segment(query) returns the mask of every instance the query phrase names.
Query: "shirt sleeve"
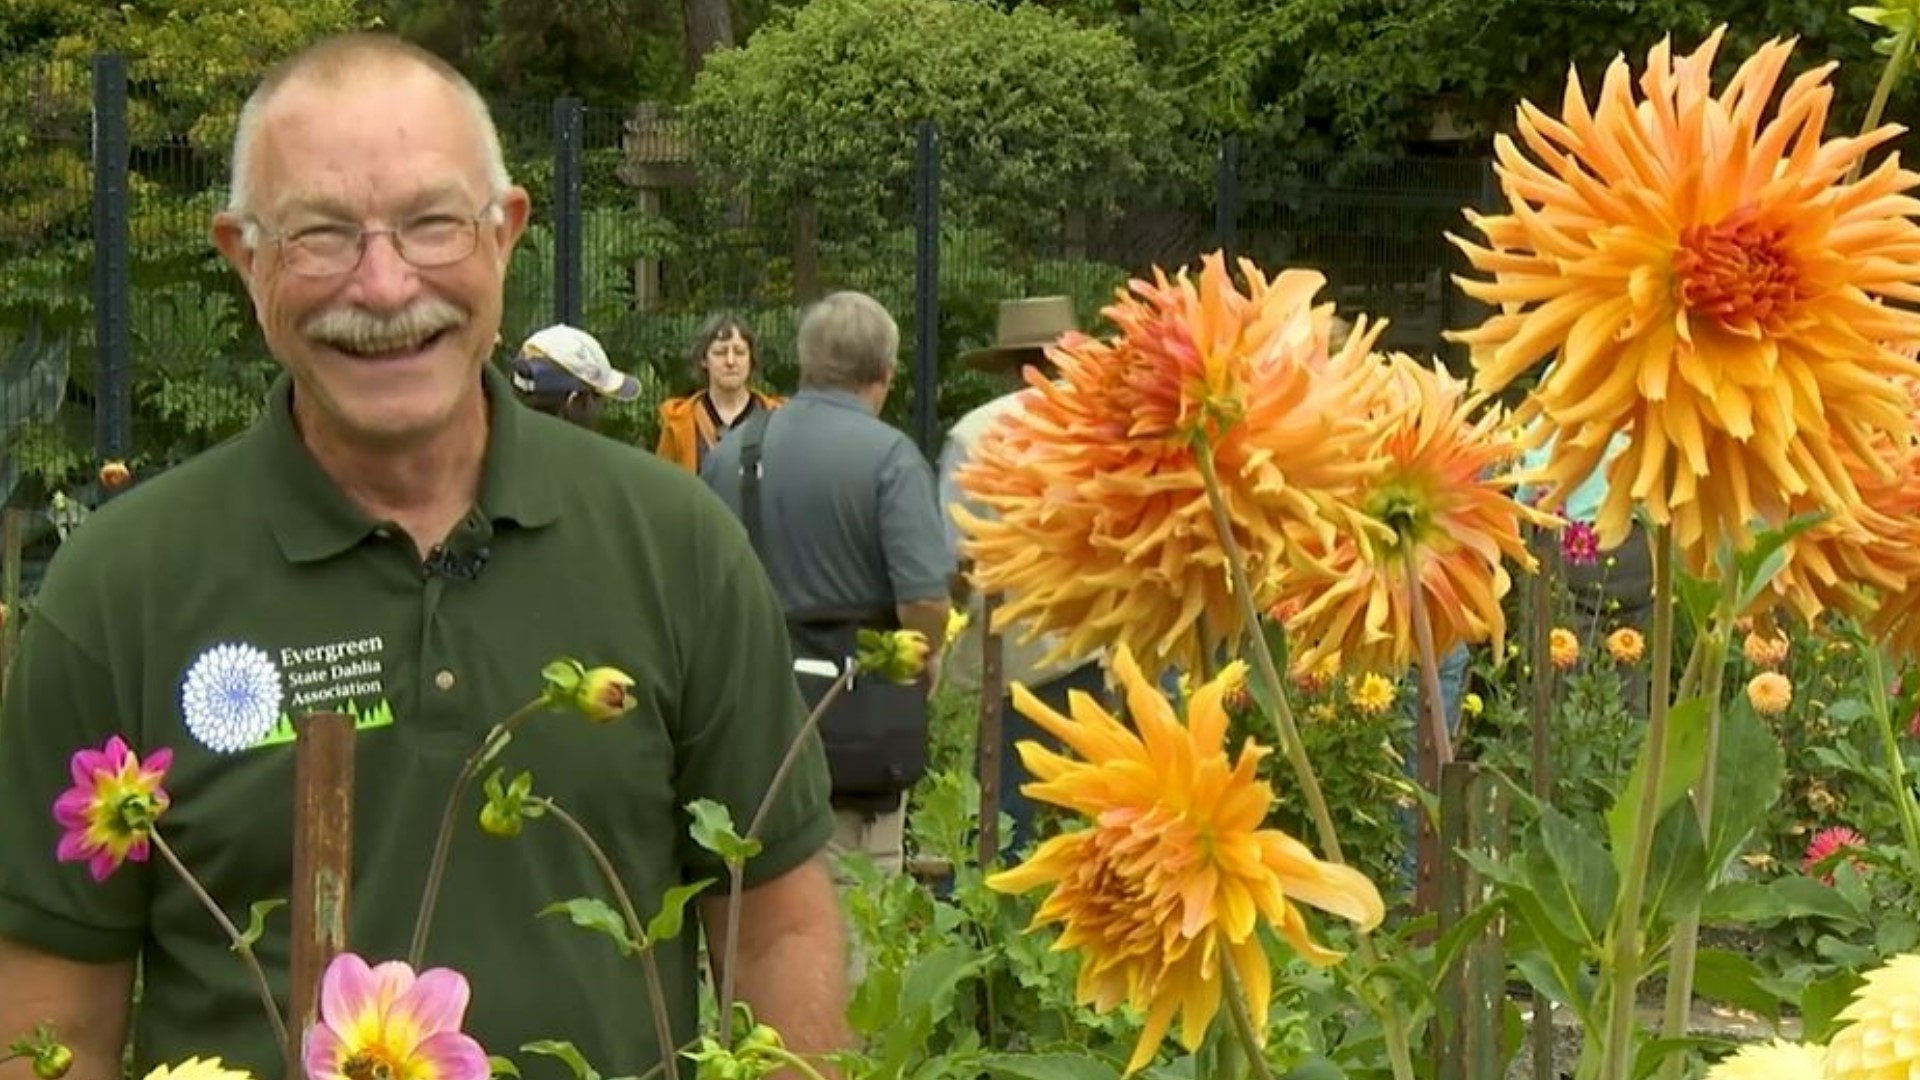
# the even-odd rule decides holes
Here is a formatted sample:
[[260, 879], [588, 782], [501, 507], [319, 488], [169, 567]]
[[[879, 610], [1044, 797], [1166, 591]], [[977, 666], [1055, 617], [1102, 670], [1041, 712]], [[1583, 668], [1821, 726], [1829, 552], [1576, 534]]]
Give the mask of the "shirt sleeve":
[[890, 454], [880, 474], [879, 515], [882, 552], [895, 601], [902, 603], [946, 598], [956, 562], [936, 495], [933, 471], [915, 447], [903, 438]]
[[[705, 601], [689, 613], [689, 660], [683, 692], [676, 800], [682, 807], [697, 799], [714, 800], [729, 808], [736, 830], [744, 837], [765, 796], [771, 800], [758, 837], [763, 849], [745, 865], [745, 883], [750, 886], [782, 875], [821, 850], [832, 835], [834, 824], [826, 759], [817, 731], [802, 734], [806, 711], [792, 672], [792, 658], [780, 605], [738, 522], [715, 508], [709, 516], [708, 574]], [[682, 859], [691, 877], [726, 877], [719, 858], [688, 841]], [[771, 785], [790, 749], [797, 758], [777, 789]]]
[[111, 674], [103, 662], [64, 633], [49, 613], [28, 616], [5, 686], [4, 712], [0, 712], [0, 937], [78, 962], [101, 963], [133, 958], [141, 947], [147, 921], [150, 863], [125, 862], [103, 881], [94, 882], [85, 863], [62, 863], [55, 857], [61, 831], [51, 812], [55, 799], [72, 784], [70, 761], [76, 750], [101, 747], [113, 736], [120, 735], [137, 754], [150, 752], [119, 720]]

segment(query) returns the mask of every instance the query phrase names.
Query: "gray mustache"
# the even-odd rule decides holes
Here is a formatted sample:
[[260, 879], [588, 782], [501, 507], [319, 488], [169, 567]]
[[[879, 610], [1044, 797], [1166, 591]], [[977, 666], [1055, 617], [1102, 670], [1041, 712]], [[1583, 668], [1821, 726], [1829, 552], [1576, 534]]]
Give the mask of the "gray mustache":
[[333, 308], [311, 317], [302, 326], [303, 334], [329, 345], [357, 352], [381, 352], [416, 344], [437, 333], [463, 325], [466, 315], [458, 308], [444, 300], [425, 298], [396, 313], [385, 315], [354, 307]]

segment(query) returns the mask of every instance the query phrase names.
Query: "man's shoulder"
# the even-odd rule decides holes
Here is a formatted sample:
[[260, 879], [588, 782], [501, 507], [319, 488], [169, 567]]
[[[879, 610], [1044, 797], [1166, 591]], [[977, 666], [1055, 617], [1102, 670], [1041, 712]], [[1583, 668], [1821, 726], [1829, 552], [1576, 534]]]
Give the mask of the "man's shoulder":
[[527, 409], [528, 415], [520, 421], [554, 483], [570, 477], [577, 485], [597, 492], [612, 486], [644, 500], [690, 498], [705, 487], [683, 467], [639, 447], [549, 415]]

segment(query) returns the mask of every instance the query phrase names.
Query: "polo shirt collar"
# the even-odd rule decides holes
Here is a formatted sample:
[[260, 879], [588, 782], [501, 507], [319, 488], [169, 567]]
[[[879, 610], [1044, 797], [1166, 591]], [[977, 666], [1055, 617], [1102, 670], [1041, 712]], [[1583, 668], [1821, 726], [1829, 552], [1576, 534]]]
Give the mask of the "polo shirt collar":
[[873, 411], [869, 404], [856, 394], [843, 390], [814, 387], [800, 389], [794, 396], [793, 401], [814, 401], [829, 405], [852, 410], [871, 416]]
[[[293, 382], [283, 371], [270, 389], [266, 411], [253, 437], [261, 442], [262, 507], [284, 556], [292, 563], [321, 561], [349, 550], [383, 527], [345, 496], [317, 463], [300, 438], [291, 414]], [[553, 485], [541, 477], [546, 470], [541, 449], [503, 375], [490, 363], [482, 368], [489, 413], [489, 436], [484, 460], [479, 502], [490, 521], [534, 529], [558, 520], [558, 499]]]

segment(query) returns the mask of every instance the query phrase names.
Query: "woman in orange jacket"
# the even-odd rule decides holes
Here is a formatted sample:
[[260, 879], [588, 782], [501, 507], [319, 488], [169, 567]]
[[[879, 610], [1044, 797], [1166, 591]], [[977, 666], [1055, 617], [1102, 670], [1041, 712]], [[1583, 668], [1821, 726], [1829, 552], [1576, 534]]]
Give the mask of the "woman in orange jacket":
[[751, 331], [737, 316], [722, 312], [705, 321], [698, 333], [689, 359], [695, 376], [705, 381], [707, 387], [692, 394], [664, 401], [659, 408], [660, 434], [655, 453], [697, 474], [707, 451], [725, 435], [761, 410], [777, 409], [785, 399], [752, 389], [749, 385], [756, 365], [755, 339]]

